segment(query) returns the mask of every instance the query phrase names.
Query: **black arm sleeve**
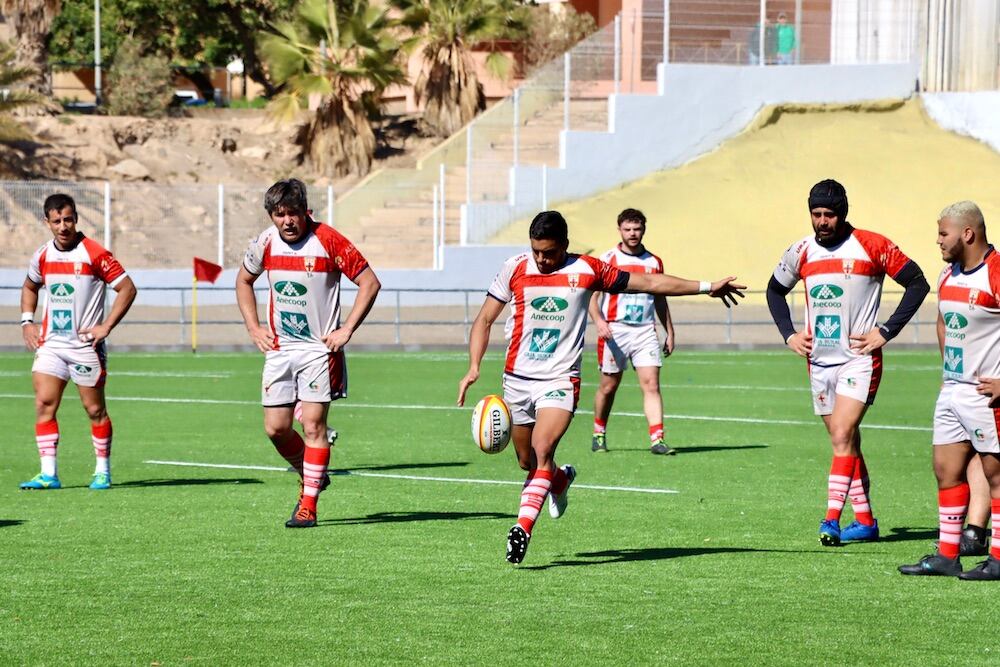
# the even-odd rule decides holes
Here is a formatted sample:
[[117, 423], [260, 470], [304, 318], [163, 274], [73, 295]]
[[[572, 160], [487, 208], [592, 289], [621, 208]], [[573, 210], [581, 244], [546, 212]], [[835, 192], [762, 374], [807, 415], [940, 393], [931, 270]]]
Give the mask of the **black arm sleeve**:
[[790, 310], [785, 298], [791, 289], [781, 284], [777, 279], [772, 276], [768, 284], [766, 292], [767, 303], [773, 320], [777, 326], [784, 342], [796, 332], [791, 318]]
[[881, 333], [886, 340], [890, 340], [899, 334], [902, 329], [910, 320], [914, 316], [930, 290], [930, 287], [919, 266], [911, 260], [904, 266], [894, 278], [896, 282], [905, 288], [904, 293], [899, 304], [886, 323], [879, 327]]

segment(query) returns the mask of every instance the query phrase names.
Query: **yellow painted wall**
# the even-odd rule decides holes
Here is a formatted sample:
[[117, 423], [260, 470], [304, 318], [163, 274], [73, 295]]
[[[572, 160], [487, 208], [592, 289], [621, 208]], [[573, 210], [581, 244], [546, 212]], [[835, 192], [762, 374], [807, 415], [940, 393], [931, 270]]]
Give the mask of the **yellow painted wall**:
[[[750, 129], [722, 145], [719, 149], [679, 168], [658, 173], [624, 187], [588, 199], [555, 205], [568, 218], [572, 248], [602, 252], [618, 241], [615, 218], [623, 207], [640, 208], [649, 218], [646, 244], [663, 258], [667, 272], [705, 280], [735, 273], [755, 289], [763, 289], [781, 253], [794, 241], [811, 232], [806, 200], [811, 185], [825, 178], [835, 178], [846, 186], [850, 203], [849, 220], [856, 226], [888, 235], [933, 278], [942, 266], [935, 242], [937, 215], [944, 206], [960, 199], [973, 199], [982, 207], [994, 240], [1000, 244], [1000, 155], [984, 144], [943, 130], [925, 115], [919, 100], [854, 110], [777, 112], [774, 108], [764, 110]], [[527, 243], [527, 221], [520, 221], [497, 235], [496, 243]]]

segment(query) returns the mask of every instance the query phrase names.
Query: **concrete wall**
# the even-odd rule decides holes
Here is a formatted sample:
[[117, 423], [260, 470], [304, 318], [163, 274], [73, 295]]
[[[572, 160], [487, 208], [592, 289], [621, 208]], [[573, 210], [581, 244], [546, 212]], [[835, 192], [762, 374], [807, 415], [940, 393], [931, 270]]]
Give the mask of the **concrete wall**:
[[926, 111], [936, 123], [945, 129], [974, 138], [990, 146], [1000, 153], [1000, 91], [985, 91], [981, 92], [927, 93], [921, 96]]
[[659, 95], [618, 94], [609, 96], [609, 132], [562, 131], [560, 167], [545, 172], [546, 196], [541, 195], [542, 168], [532, 166], [512, 168], [512, 180], [517, 197], [505, 207], [494, 203], [464, 206], [466, 237], [469, 243], [484, 243], [506, 224], [542, 207], [543, 200], [548, 206], [601, 193], [660, 170], [679, 166], [704, 154], [744, 129], [763, 106], [781, 103], [847, 103], [886, 98], [905, 99], [915, 92], [918, 67], [914, 64], [865, 65], [804, 65], [793, 67], [759, 67], [681, 64], [659, 65]]

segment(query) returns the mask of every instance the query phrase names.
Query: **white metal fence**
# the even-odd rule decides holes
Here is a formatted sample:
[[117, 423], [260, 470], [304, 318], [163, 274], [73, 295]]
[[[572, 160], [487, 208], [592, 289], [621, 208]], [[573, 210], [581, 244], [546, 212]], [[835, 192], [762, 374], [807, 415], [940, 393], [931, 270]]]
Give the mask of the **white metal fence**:
[[[379, 294], [373, 310], [352, 344], [447, 346], [459, 346], [468, 344], [470, 328], [485, 296], [483, 289], [384, 288]], [[728, 309], [710, 297], [678, 298], [670, 300], [670, 308], [678, 339], [688, 346], [732, 346], [747, 347], [780, 345], [780, 339], [762, 298], [763, 291], [748, 291], [751, 303]], [[132, 310], [112, 335], [111, 343], [133, 347], [182, 347], [190, 344], [192, 291], [190, 287], [143, 287]], [[251, 346], [237, 308], [232, 287], [198, 287], [198, 338], [204, 345], [244, 348]], [[894, 344], [936, 345], [936, 304], [928, 300]], [[12, 325], [0, 329], [0, 348], [16, 349], [22, 345], [19, 328]], [[788, 298], [794, 323], [801, 329], [803, 325], [800, 295], [793, 291]], [[884, 292], [881, 312], [891, 313], [902, 293], [897, 289]], [[14, 323], [20, 313], [15, 305], [0, 307], [0, 318]], [[0, 301], [7, 302], [20, 290], [20, 286], [0, 286]], [[503, 345], [503, 318], [496, 323], [492, 338], [494, 345]], [[352, 305], [356, 287], [346, 284], [342, 292], [346, 309]], [[258, 304], [266, 302], [267, 289], [257, 289]]]

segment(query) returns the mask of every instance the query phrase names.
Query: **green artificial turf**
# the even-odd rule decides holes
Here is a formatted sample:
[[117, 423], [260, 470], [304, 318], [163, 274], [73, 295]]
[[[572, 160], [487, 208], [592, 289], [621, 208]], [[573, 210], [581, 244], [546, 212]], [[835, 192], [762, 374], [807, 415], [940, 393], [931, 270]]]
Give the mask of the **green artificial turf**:
[[[895, 567], [929, 552], [936, 537], [936, 494], [930, 463], [930, 422], [940, 376], [936, 353], [888, 350], [879, 400], [866, 419], [864, 447], [873, 482], [872, 503], [884, 533], [881, 542], [823, 549], [816, 531], [824, 512], [830, 453], [824, 430], [811, 410], [804, 362], [788, 352], [707, 353], [679, 350], [665, 365], [667, 440], [682, 451], [675, 457], [651, 456], [634, 373], [626, 375], [608, 431], [609, 454], [591, 454], [589, 447], [596, 362], [587, 356], [580, 412], [559, 449], [558, 459], [579, 469], [566, 516], [554, 522], [543, 512], [522, 566], [504, 562], [505, 536], [516, 515], [522, 474], [509, 450], [491, 457], [477, 451], [470, 436], [471, 407], [455, 409], [456, 386], [467, 365], [461, 353], [352, 353], [350, 398], [331, 407], [331, 424], [341, 432], [331, 463], [338, 473], [320, 501], [318, 528], [294, 531], [283, 528], [298, 493], [296, 476], [278, 470], [171, 466], [153, 460], [281, 468], [283, 463], [262, 433], [258, 355], [112, 354], [108, 392], [114, 430], [113, 489], [99, 493], [86, 488], [94, 465], [89, 429], [72, 386], [60, 411], [60, 491], [20, 492], [16, 485], [37, 473], [28, 354], [0, 356], [0, 500], [0, 664], [488, 664], [492, 665], [661, 664], [986, 664], [998, 658], [1000, 639], [975, 619], [988, 618], [995, 584], [899, 576]], [[492, 352], [471, 398], [499, 391], [500, 355]], [[586, 489], [587, 484], [675, 490], [676, 494]], [[510, 481], [512, 485], [446, 482], [412, 477]]]

